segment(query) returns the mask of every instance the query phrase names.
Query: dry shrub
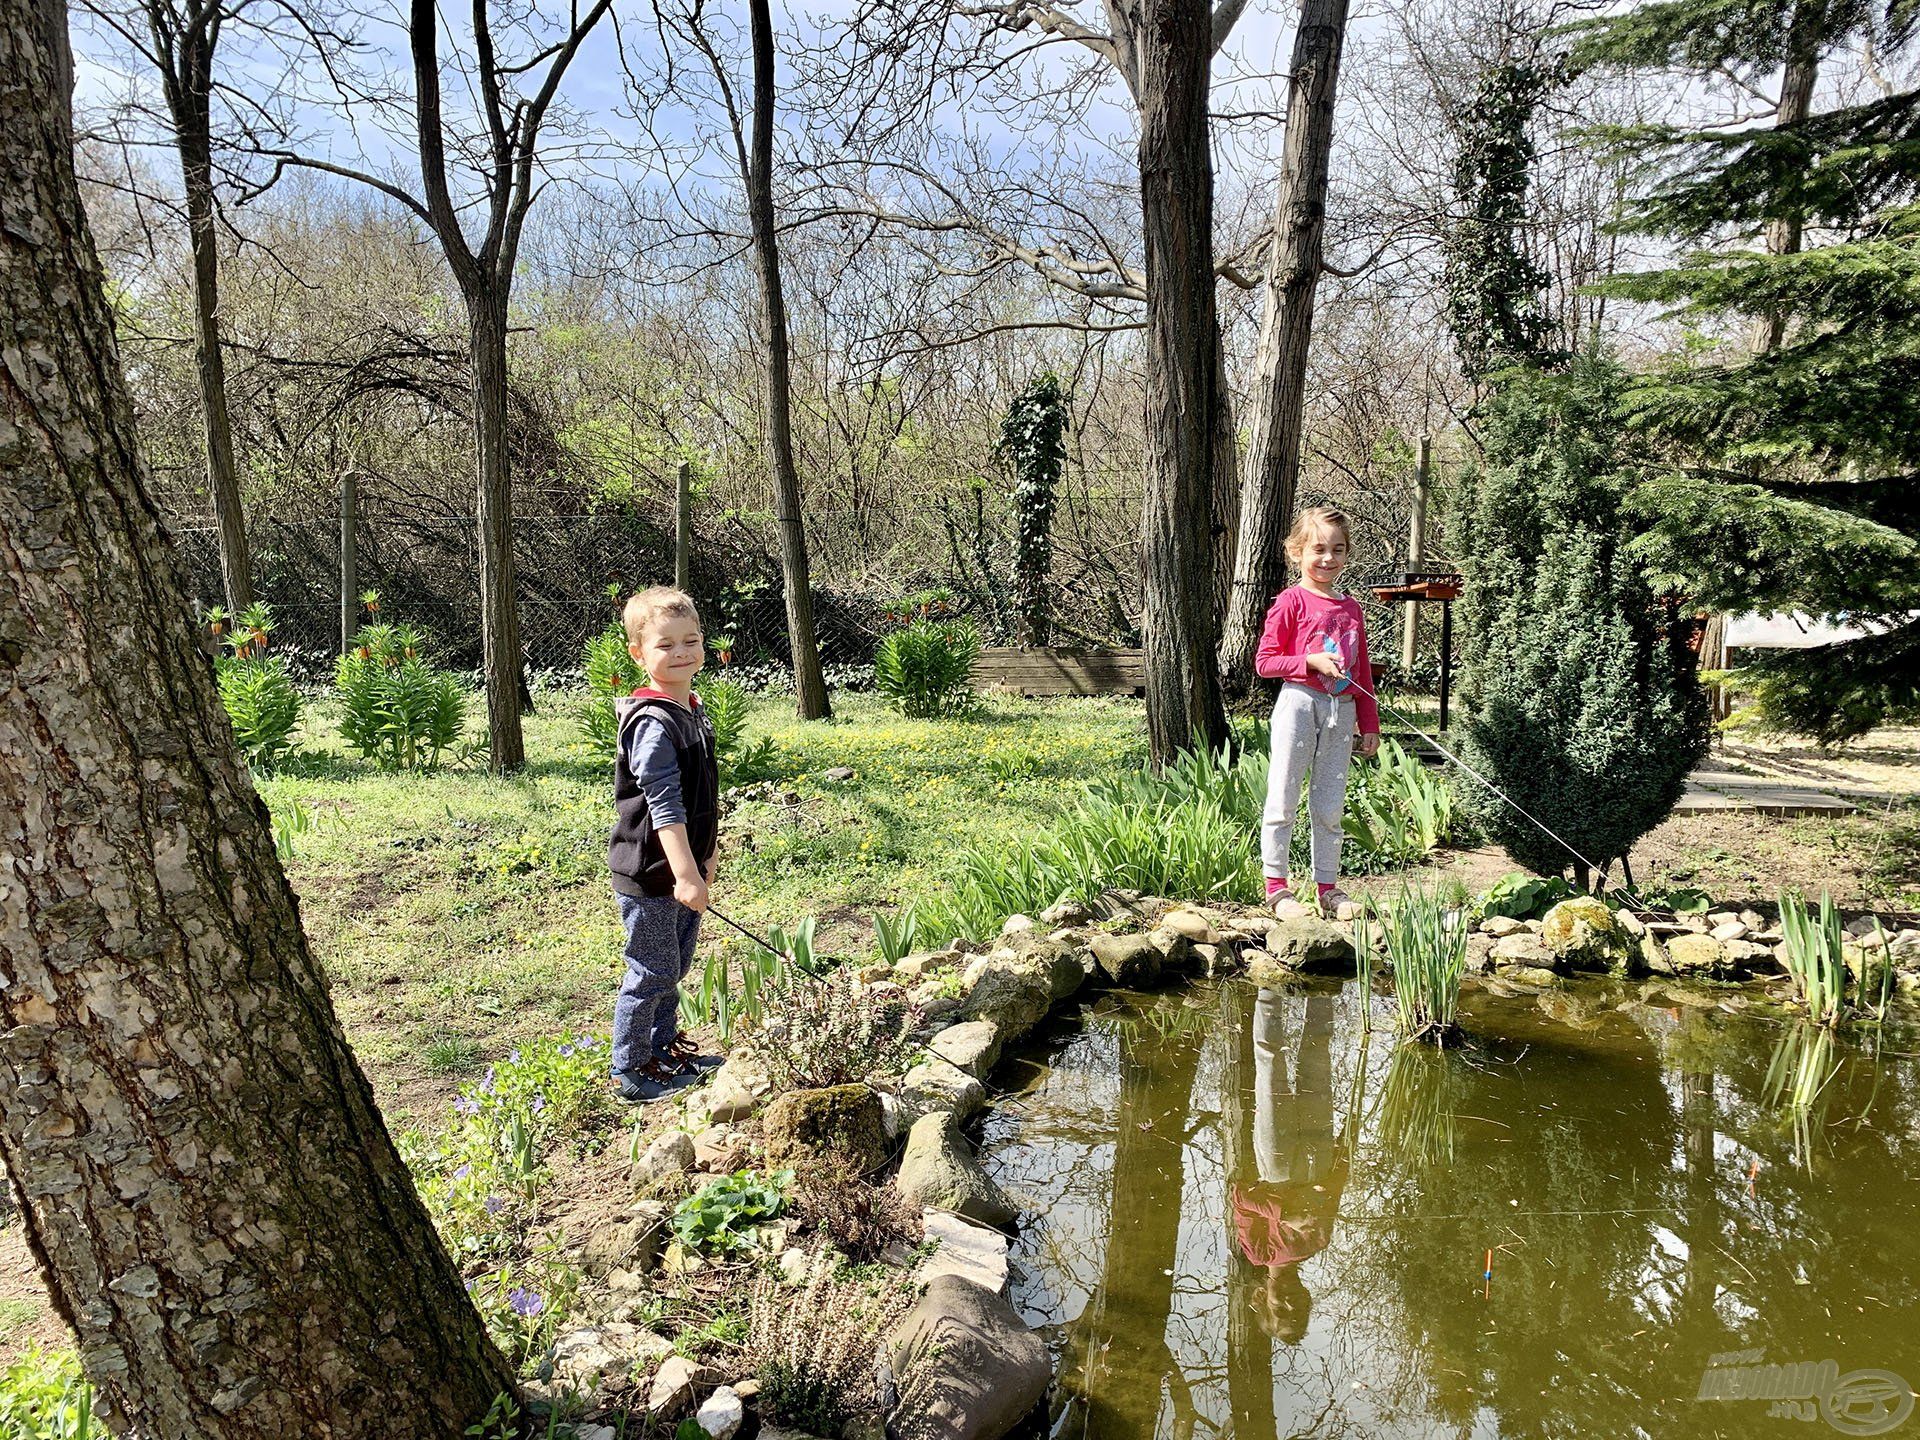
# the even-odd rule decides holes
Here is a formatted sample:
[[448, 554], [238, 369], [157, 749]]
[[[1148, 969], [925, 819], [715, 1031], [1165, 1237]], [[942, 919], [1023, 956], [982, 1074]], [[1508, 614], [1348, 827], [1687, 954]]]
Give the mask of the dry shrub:
[[799, 1216], [829, 1239], [834, 1247], [856, 1262], [873, 1261], [893, 1243], [917, 1244], [924, 1234], [919, 1213], [890, 1182], [876, 1184], [863, 1179], [849, 1160], [831, 1151], [811, 1156], [796, 1167], [792, 1201]]
[[900, 992], [863, 985], [852, 968], [843, 968], [819, 977], [798, 977], [762, 996], [762, 1020], [742, 1039], [742, 1047], [763, 1066], [778, 1090], [827, 1088], [903, 1071], [918, 1049], [912, 1034], [919, 1018], [916, 1008]]

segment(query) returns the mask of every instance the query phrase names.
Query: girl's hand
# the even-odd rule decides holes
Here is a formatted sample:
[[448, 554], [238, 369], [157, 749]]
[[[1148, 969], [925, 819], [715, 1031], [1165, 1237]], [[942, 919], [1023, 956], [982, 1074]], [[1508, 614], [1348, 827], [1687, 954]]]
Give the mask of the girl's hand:
[[1343, 678], [1346, 672], [1340, 658], [1330, 653], [1315, 653], [1306, 657], [1307, 668], [1314, 672], [1332, 678]]
[[1376, 733], [1367, 733], [1357, 737], [1355, 747], [1355, 754], [1362, 759], [1371, 759], [1377, 754], [1380, 744], [1380, 735]]

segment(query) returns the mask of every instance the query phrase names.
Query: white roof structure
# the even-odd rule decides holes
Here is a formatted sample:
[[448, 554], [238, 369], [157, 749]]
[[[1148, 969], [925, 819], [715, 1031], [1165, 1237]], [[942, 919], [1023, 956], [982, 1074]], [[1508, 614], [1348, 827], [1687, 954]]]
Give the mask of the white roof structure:
[[1726, 622], [1724, 644], [1729, 648], [1805, 649], [1860, 638], [1882, 627], [1850, 622], [1843, 617], [1815, 617], [1799, 612], [1730, 616]]

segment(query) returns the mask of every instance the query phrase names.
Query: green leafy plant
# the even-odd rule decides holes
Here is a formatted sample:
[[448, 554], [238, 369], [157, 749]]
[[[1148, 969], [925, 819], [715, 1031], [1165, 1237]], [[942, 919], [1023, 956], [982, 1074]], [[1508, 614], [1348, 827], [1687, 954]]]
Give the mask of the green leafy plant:
[[1347, 837], [1371, 853], [1412, 861], [1454, 839], [1454, 798], [1444, 779], [1392, 739], [1383, 740], [1374, 765], [1352, 767], [1342, 822]]
[[920, 916], [917, 906], [909, 904], [893, 915], [880, 910], [872, 913], [877, 948], [881, 958], [891, 965], [916, 948], [920, 937]]
[[745, 1248], [750, 1242], [751, 1228], [782, 1215], [787, 1205], [786, 1192], [792, 1181], [792, 1171], [781, 1170], [764, 1175], [748, 1169], [713, 1181], [681, 1202], [672, 1213], [670, 1225], [677, 1240], [692, 1249], [725, 1253]]
[[490, 1336], [519, 1372], [530, 1377], [553, 1343], [578, 1299], [580, 1272], [552, 1255], [543, 1255], [521, 1264], [509, 1263], [484, 1276], [468, 1282], [468, 1293], [486, 1324]]
[[1458, 1039], [1457, 1011], [1461, 980], [1464, 975], [1468, 932], [1466, 912], [1450, 908], [1435, 892], [1402, 887], [1389, 908], [1380, 909], [1370, 897], [1362, 897], [1356, 922], [1356, 949], [1367, 949], [1373, 924], [1378, 927], [1394, 982], [1400, 1031], [1405, 1037], [1443, 1046]]
[[[698, 985], [682, 983], [679, 994], [679, 1014], [685, 1028], [712, 1027], [723, 1045], [729, 1044], [738, 1023], [757, 1024], [763, 1014], [763, 996], [783, 980], [787, 969], [783, 957], [754, 946], [736, 961], [725, 951], [709, 951], [702, 961]], [[738, 968], [737, 985], [733, 975]]]
[[1056, 374], [1047, 371], [1035, 377], [1012, 403], [1002, 421], [996, 455], [1011, 473], [1014, 528], [1013, 602], [1019, 621], [1018, 641], [1023, 644], [1047, 645], [1050, 629], [1049, 579], [1052, 565], [1051, 531], [1057, 490], [1066, 459], [1065, 437], [1069, 415], [1069, 398]]
[[970, 671], [981, 647], [978, 631], [967, 622], [920, 620], [889, 635], [881, 642], [875, 658], [875, 687], [900, 713], [910, 718], [930, 719], [959, 714], [971, 708], [975, 700]]
[[303, 703], [284, 658], [265, 654], [265, 640], [254, 641], [254, 631], [247, 630], [235, 635], [231, 652], [216, 659], [216, 685], [236, 742], [251, 766], [268, 774], [291, 748], [292, 734], [300, 722]]
[[273, 810], [270, 816], [276, 851], [283, 864], [295, 858], [296, 839], [317, 829], [319, 825], [315, 813], [303, 805], [297, 797], [292, 797], [283, 808]]
[[1512, 871], [1495, 882], [1475, 902], [1474, 913], [1484, 918], [1500, 916], [1523, 920], [1539, 918], [1555, 904], [1579, 893], [1563, 876], [1539, 876]]
[[587, 696], [579, 713], [582, 736], [593, 751], [610, 759], [618, 746], [617, 700], [649, 682], [645, 668], [631, 657], [624, 625], [617, 618], [586, 644], [581, 661]]
[[0, 1371], [0, 1440], [88, 1440], [109, 1435], [105, 1425], [95, 1419], [92, 1389], [83, 1376], [76, 1356], [70, 1352], [47, 1353], [34, 1347]]
[[445, 752], [459, 742], [465, 726], [467, 697], [455, 676], [428, 661], [424, 639], [409, 627], [369, 623], [356, 634], [350, 651], [336, 662], [335, 693], [343, 738], [366, 758], [400, 769], [434, 768]]
[[903, 1073], [917, 1048], [912, 1033], [918, 1014], [904, 998], [882, 996], [867, 988], [852, 970], [844, 967], [821, 976], [793, 975], [782, 985], [763, 996], [763, 1017], [743, 1038], [742, 1047], [759, 1062], [779, 1089], [820, 1088], [857, 1082], [873, 1075]]

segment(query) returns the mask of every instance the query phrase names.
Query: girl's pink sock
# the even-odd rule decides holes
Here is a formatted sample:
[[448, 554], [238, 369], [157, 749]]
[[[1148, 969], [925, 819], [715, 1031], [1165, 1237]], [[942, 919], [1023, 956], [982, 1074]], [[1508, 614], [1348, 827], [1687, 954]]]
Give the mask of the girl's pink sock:
[[1288, 880], [1284, 877], [1265, 876], [1266, 897], [1271, 900], [1288, 891]]
[[1335, 883], [1317, 883], [1317, 892], [1319, 896], [1323, 897], [1330, 892], [1337, 889], [1337, 882]]

